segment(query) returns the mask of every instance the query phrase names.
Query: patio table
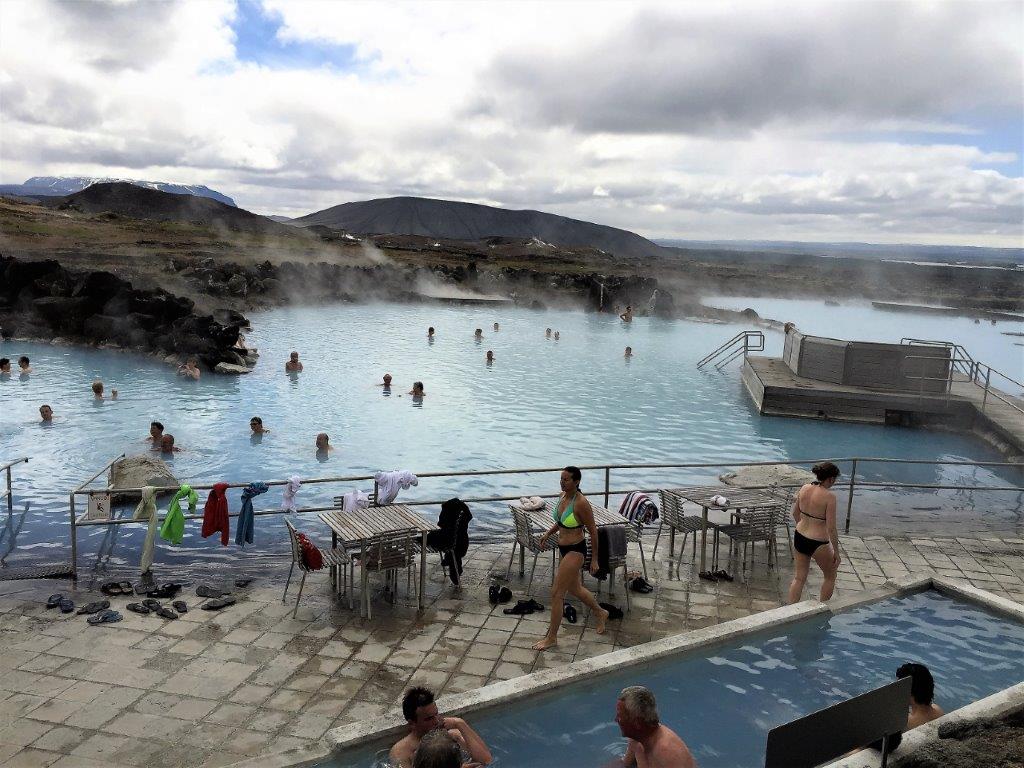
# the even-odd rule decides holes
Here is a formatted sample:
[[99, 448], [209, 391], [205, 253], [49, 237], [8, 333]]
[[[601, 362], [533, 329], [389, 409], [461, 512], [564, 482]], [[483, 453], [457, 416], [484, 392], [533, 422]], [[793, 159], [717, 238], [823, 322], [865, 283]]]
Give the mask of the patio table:
[[354, 551], [362, 549], [372, 541], [382, 536], [406, 533], [412, 538], [421, 536], [420, 559], [420, 574], [418, 594], [418, 608], [424, 608], [424, 586], [426, 579], [427, 536], [430, 531], [439, 530], [438, 526], [413, 510], [408, 505], [393, 504], [359, 508], [353, 511], [338, 509], [320, 513], [319, 517], [332, 531], [332, 548], [337, 548], [339, 541], [345, 550]]
[[[709, 509], [727, 511], [732, 510], [741, 515], [743, 510], [752, 510], [783, 506], [784, 502], [769, 489], [761, 490], [730, 486], [718, 485], [716, 486], [692, 486], [668, 489], [662, 491], [667, 495], [673, 496], [682, 502], [690, 502], [702, 508], [700, 571], [706, 571], [706, 545]], [[721, 496], [727, 499], [727, 504], [723, 506], [716, 505], [712, 500], [716, 496]], [[670, 529], [670, 547], [674, 547], [674, 529]]]

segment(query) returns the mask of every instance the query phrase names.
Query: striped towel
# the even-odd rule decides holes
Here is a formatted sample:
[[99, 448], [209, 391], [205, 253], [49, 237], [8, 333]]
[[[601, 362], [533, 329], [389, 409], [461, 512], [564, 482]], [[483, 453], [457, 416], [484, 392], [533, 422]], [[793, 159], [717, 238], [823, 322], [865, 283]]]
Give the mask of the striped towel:
[[639, 491], [634, 491], [627, 494], [620, 505], [618, 513], [634, 524], [649, 525], [658, 519], [659, 513], [656, 505], [647, 494]]

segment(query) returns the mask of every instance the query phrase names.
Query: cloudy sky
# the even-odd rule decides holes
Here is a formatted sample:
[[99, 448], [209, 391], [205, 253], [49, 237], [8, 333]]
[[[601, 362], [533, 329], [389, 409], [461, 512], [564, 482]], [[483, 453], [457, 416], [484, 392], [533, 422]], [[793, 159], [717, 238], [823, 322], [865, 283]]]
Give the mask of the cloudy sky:
[[1024, 2], [705, 2], [689, 4], [514, 2], [384, 4], [258, 0], [203, 0], [100, 3], [4, 0], [0, 4], [0, 183], [18, 183], [32, 175], [99, 175], [209, 185], [257, 212], [297, 215], [347, 201], [395, 195], [420, 195], [547, 211], [635, 230], [649, 237], [904, 242], [1015, 246], [1024, 245], [1024, 60]]

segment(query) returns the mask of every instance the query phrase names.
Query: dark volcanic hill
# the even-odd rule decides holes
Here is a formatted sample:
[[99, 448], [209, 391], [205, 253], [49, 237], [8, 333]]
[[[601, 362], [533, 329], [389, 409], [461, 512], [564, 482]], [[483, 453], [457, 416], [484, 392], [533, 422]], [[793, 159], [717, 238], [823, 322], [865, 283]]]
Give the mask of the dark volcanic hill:
[[159, 221], [179, 221], [224, 228], [231, 231], [255, 234], [294, 236], [294, 229], [243, 209], [231, 206], [210, 198], [170, 193], [141, 187], [125, 182], [95, 184], [79, 192], [61, 197], [43, 199], [43, 204], [60, 209], [70, 209], [92, 214], [111, 213], [126, 217]]
[[357, 234], [381, 234], [416, 235], [461, 240], [478, 240], [493, 236], [526, 239], [535, 238], [546, 243], [569, 247], [591, 247], [620, 256], [634, 257], [663, 256], [670, 252], [633, 232], [532, 210], [510, 210], [477, 204], [415, 197], [394, 197], [366, 201], [347, 203], [294, 219], [291, 224], [297, 226], [323, 225]]

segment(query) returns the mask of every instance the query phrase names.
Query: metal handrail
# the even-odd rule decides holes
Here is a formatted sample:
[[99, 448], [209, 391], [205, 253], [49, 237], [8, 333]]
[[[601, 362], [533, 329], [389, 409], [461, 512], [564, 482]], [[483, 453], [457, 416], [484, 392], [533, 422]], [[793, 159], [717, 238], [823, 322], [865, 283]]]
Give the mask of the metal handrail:
[[0, 498], [6, 498], [9, 510], [13, 508], [12, 475], [12, 468], [21, 463], [28, 463], [29, 457], [22, 457], [14, 460], [4, 465], [0, 466], [0, 469], [6, 473], [6, 481], [4, 491], [0, 494]]
[[[982, 367], [986, 368], [984, 385], [980, 384], [975, 376], [970, 376], [970, 382], [983, 390], [982, 402], [980, 408], [981, 413], [985, 413], [989, 395], [1024, 415], [1024, 408], [1009, 399], [1009, 395], [1001, 392], [991, 385], [991, 374], [994, 373], [1023, 388], [1024, 384], [1020, 383], [985, 364], [970, 360], [973, 370], [978, 371]], [[947, 401], [956, 380], [954, 376], [956, 362], [968, 362], [968, 359], [948, 358], [937, 358], [924, 355], [909, 355], [904, 359], [939, 360], [950, 363], [945, 377], [914, 376], [906, 373], [906, 378], [921, 381], [919, 394], [923, 395], [924, 381], [931, 381], [944, 382]]]
[[720, 370], [742, 354], [744, 358], [749, 352], [764, 350], [764, 335], [762, 331], [756, 330], [743, 330], [721, 345], [697, 363], [696, 369], [700, 370], [709, 363], [725, 354], [725, 359], [716, 364], [716, 369]]
[[973, 370], [975, 362], [972, 357], [963, 346], [954, 342], [939, 340], [927, 340], [908, 337], [903, 337], [901, 340], [901, 345], [910, 345], [908, 344], [935, 346], [943, 347], [949, 349], [952, 354], [951, 357], [955, 357], [959, 355], [969, 363], [968, 368], [961, 372], [968, 374]]
[[[826, 459], [835, 463], [852, 463], [848, 482], [839, 485], [848, 491], [845, 533], [850, 531], [853, 500], [856, 488], [867, 490], [906, 488], [981, 491], [1024, 491], [1023, 486], [973, 486], [915, 483], [867, 482], [857, 480], [858, 464], [863, 463], [881, 463], [952, 466], [1011, 467], [1024, 470], [1024, 462], [904, 459], [881, 457], [839, 457]], [[680, 462], [670, 463], [585, 465], [580, 469], [590, 471], [603, 471], [604, 481], [603, 497], [606, 508], [611, 495], [625, 494], [633, 490], [656, 491], [660, 488], [612, 488], [611, 470], [691, 469], [792, 465], [810, 465], [825, 459], [810, 459], [785, 459], [766, 461], [721, 460], [714, 462]], [[104, 470], [102, 470], [70, 493], [70, 513], [73, 575], [77, 579], [77, 528], [100, 525], [148, 524], [147, 520], [125, 518], [90, 520], [75, 515], [75, 496], [112, 493], [125, 494], [140, 493], [141, 489], [87, 488]], [[560, 472], [562, 467], [535, 467], [529, 468], [490, 470], [440, 471], [417, 473], [419, 479], [530, 474]], [[370, 482], [375, 479], [373, 475], [303, 479], [303, 484]], [[470, 504], [518, 500], [520, 496], [496, 495], [462, 499]], [[402, 502], [411, 506], [439, 505], [445, 499], [413, 499]], [[257, 516], [291, 514], [279, 508], [254, 511]], [[304, 514], [329, 510], [333, 507], [300, 507], [295, 514]], [[799, 485], [778, 484], [773, 486], [759, 486], [764, 489], [795, 488]], [[211, 489], [213, 484], [189, 484], [195, 490]], [[180, 486], [160, 486], [158, 491], [176, 491]], [[268, 486], [286, 485], [286, 480], [267, 481]], [[244, 488], [249, 483], [227, 483], [229, 488]], [[185, 520], [201, 519], [202, 515], [185, 514]], [[556, 494], [538, 494], [545, 498], [555, 498]]]

